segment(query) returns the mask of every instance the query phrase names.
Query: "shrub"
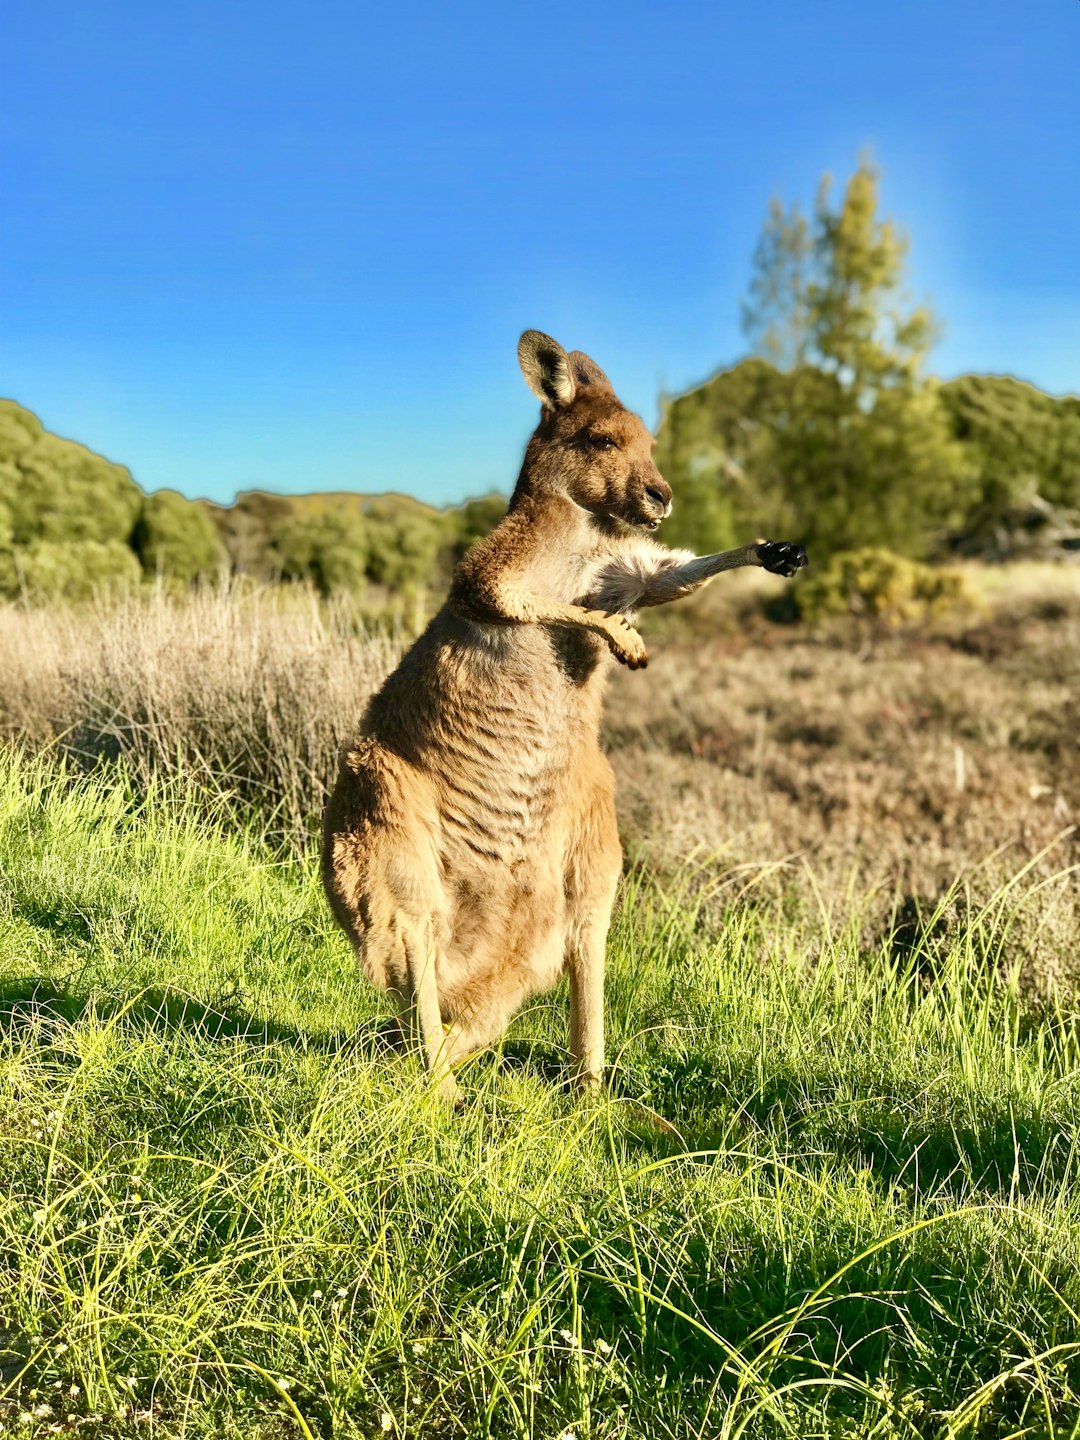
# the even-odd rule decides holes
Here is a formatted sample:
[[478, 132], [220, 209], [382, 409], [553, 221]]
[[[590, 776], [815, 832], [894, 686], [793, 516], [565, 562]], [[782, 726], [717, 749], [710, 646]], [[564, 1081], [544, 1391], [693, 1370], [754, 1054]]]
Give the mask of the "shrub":
[[204, 508], [174, 491], [164, 490], [147, 496], [134, 532], [133, 543], [143, 568], [148, 574], [174, 577], [186, 582], [217, 574], [226, 560], [225, 551], [213, 522]]
[[103, 594], [115, 594], [129, 591], [138, 585], [141, 573], [137, 558], [129, 546], [117, 540], [43, 541], [0, 554], [0, 594], [11, 598], [23, 596], [34, 601], [57, 599], [82, 600]]
[[83, 446], [46, 431], [36, 417], [11, 400], [0, 400], [0, 505], [6, 510], [14, 544], [22, 546], [37, 542], [128, 541], [139, 513], [143, 496], [128, 471]]
[[374, 511], [368, 517], [370, 536], [367, 571], [372, 580], [391, 589], [409, 591], [430, 586], [435, 578], [436, 564], [447, 523], [443, 515], [422, 513]]
[[312, 513], [294, 513], [282, 520], [273, 530], [273, 548], [282, 578], [310, 582], [324, 598], [336, 593], [360, 594], [367, 583], [365, 572], [369, 556], [369, 540], [367, 522], [360, 515], [346, 511], [331, 510]]
[[962, 608], [972, 602], [963, 575], [955, 570], [942, 569], [902, 557], [882, 548], [866, 547], [834, 554], [821, 572], [808, 578], [798, 586], [795, 595], [800, 616], [812, 621], [838, 616], [864, 617], [892, 625], [921, 621]]

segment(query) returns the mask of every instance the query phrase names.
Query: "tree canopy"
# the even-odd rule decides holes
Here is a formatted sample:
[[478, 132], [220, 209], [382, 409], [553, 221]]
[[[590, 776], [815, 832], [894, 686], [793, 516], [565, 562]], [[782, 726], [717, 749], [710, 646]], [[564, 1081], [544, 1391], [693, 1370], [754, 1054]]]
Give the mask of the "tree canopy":
[[743, 327], [761, 358], [744, 362], [668, 407], [661, 426], [660, 453], [669, 464], [675, 487], [688, 490], [681, 526], [708, 535], [708, 543], [729, 543], [749, 530], [789, 534], [813, 547], [817, 555], [876, 543], [911, 556], [929, 553], [942, 533], [960, 524], [976, 493], [973, 461], [955, 436], [935, 384], [921, 374], [935, 326], [928, 308], [907, 306], [903, 294], [906, 242], [892, 221], [878, 217], [878, 174], [868, 160], [862, 160], [836, 202], [828, 178], [822, 181], [812, 217], [773, 201], [755, 255]]

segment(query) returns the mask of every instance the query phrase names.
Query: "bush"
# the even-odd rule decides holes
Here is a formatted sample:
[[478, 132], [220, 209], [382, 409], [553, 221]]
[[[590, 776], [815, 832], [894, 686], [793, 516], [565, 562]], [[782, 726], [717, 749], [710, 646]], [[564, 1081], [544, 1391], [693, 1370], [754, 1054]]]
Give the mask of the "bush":
[[13, 401], [1, 400], [0, 405], [0, 507], [7, 512], [7, 526], [16, 545], [31, 545], [36, 542], [129, 541], [143, 498], [129, 472], [79, 444], [45, 431], [38, 419]]
[[283, 579], [310, 582], [324, 598], [337, 593], [357, 595], [364, 590], [369, 556], [369, 538], [367, 522], [358, 514], [342, 510], [290, 514], [276, 526], [273, 532], [273, 551], [278, 558], [279, 572]]
[[445, 533], [440, 563], [447, 577], [476, 540], [488, 534], [507, 513], [507, 497], [501, 493], [493, 492], [488, 495], [468, 500], [462, 505], [445, 512], [442, 523]]
[[0, 554], [0, 595], [12, 598], [23, 596], [35, 601], [55, 599], [82, 600], [104, 594], [124, 593], [138, 586], [141, 574], [137, 558], [129, 546], [117, 540], [85, 541], [43, 541]]
[[800, 617], [813, 621], [839, 616], [862, 616], [891, 625], [922, 621], [966, 607], [972, 599], [963, 575], [955, 570], [940, 569], [895, 554], [884, 548], [867, 547], [834, 554], [821, 572], [800, 583], [794, 593]]
[[435, 580], [437, 560], [447, 526], [446, 518], [439, 514], [373, 511], [368, 518], [370, 540], [366, 573], [377, 583], [391, 589], [410, 591], [431, 586]]
[[174, 577], [186, 582], [218, 574], [226, 560], [225, 551], [213, 522], [204, 508], [174, 491], [165, 490], [146, 496], [132, 541], [143, 569], [150, 574]]

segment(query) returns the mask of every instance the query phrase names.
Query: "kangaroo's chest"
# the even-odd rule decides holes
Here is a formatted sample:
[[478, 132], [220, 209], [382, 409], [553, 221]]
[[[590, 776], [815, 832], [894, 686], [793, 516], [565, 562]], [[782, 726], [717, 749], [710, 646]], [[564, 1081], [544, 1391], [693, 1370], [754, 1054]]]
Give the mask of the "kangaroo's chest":
[[579, 785], [578, 777], [598, 753], [603, 656], [587, 643], [593, 637], [555, 634], [536, 626], [478, 627], [467, 648], [445, 666], [417, 758], [434, 781], [447, 844], [453, 850], [507, 863], [559, 839]]

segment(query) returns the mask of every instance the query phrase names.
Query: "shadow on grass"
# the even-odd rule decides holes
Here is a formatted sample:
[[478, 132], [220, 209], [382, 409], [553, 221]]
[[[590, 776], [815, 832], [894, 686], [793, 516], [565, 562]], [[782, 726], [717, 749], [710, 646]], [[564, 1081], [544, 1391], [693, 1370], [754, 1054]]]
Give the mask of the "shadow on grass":
[[[901, 1394], [910, 1387], [944, 1408], [999, 1375], [1015, 1337], [1010, 1316], [1015, 1307], [1037, 1315], [1041, 1338], [1070, 1323], [1071, 1267], [1038, 1257], [1045, 1272], [1004, 1276], [979, 1224], [945, 1212], [934, 1226], [915, 1234], [883, 1235], [881, 1248], [873, 1249], [856, 1205], [844, 1216], [840, 1203], [812, 1229], [775, 1233], [752, 1208], [716, 1227], [709, 1216], [655, 1209], [636, 1219], [636, 1241], [628, 1235], [628, 1218], [612, 1193], [610, 1206], [572, 1219], [557, 1205], [529, 1220], [493, 1219], [489, 1208], [462, 1212], [458, 1221], [459, 1280], [465, 1290], [506, 1292], [506, 1255], [553, 1307], [552, 1329], [578, 1321], [585, 1352], [621, 1345], [639, 1374], [654, 1376], [675, 1408], [703, 1422], [731, 1401], [745, 1362], [763, 1361], [759, 1377], [767, 1388], [810, 1383], [837, 1370], [870, 1386], [886, 1373]], [[996, 1393], [983, 1418], [1016, 1420], [1024, 1407], [1024, 1384]], [[1072, 1387], [1080, 1380], [1080, 1359], [1070, 1355], [1059, 1367]], [[571, 1368], [575, 1358], [569, 1353], [553, 1362]], [[940, 1435], [937, 1424], [921, 1433]], [[821, 1301], [806, 1302], [822, 1289]]]
[[[1075, 1179], [1080, 1151], [1067, 1118], [1037, 1113], [983, 1096], [976, 1117], [960, 1095], [951, 1113], [939, 1103], [934, 1114], [919, 1114], [911, 1093], [851, 1095], [849, 1078], [841, 1072], [809, 1075], [774, 1074], [763, 1083], [757, 1068], [733, 1058], [697, 1054], [650, 1065], [647, 1074], [618, 1071], [609, 1078], [613, 1095], [626, 1104], [625, 1143], [664, 1155], [746, 1146], [791, 1152], [829, 1154], [871, 1171], [884, 1183], [898, 1183], [925, 1193], [958, 1189], [1008, 1196], [1029, 1195], [1047, 1184], [1062, 1185]], [[201, 1042], [244, 1041], [259, 1047], [285, 1046], [300, 1051], [406, 1063], [396, 1021], [371, 1019], [344, 1033], [310, 1031], [274, 1022], [254, 1013], [235, 991], [207, 1000], [167, 987], [151, 987], [128, 996], [24, 977], [0, 983], [0, 1033], [18, 1032], [51, 1018], [74, 1026], [91, 1014], [106, 1022], [119, 1021], [161, 1035], [182, 1033]], [[561, 1089], [572, 1082], [567, 1051], [548, 1040], [517, 1036], [467, 1062], [461, 1081], [470, 1090], [468, 1071], [493, 1067]]]
[[397, 1022], [392, 1020], [365, 1020], [349, 1031], [335, 1034], [303, 1030], [260, 1017], [245, 1007], [241, 996], [231, 993], [206, 1001], [169, 987], [149, 987], [127, 998], [104, 991], [82, 992], [75, 986], [61, 987], [46, 979], [27, 978], [0, 982], [0, 1033], [19, 1031], [49, 1018], [74, 1025], [92, 1014], [107, 1022], [123, 1019], [162, 1035], [184, 1032], [199, 1040], [220, 1041], [248, 1040], [263, 1047], [278, 1044], [330, 1054], [350, 1050], [369, 1060], [401, 1052]]
[[662, 1125], [634, 1127], [636, 1143], [665, 1154], [746, 1146], [760, 1148], [762, 1135], [772, 1137], [781, 1153], [804, 1151], [835, 1156], [874, 1173], [883, 1183], [898, 1183], [925, 1193], [952, 1189], [995, 1193], [999, 1198], [1029, 1195], [1046, 1186], [1075, 1182], [1080, 1154], [1071, 1117], [1038, 1114], [1008, 1101], [980, 1097], [978, 1117], [972, 1117], [969, 1097], [957, 1095], [951, 1116], [940, 1102], [934, 1114], [918, 1114], [913, 1091], [858, 1096], [850, 1093], [850, 1079], [842, 1073], [771, 1076], [764, 1084], [755, 1066], [698, 1054], [649, 1076], [648, 1101], [657, 1114], [677, 1127], [678, 1143]]

